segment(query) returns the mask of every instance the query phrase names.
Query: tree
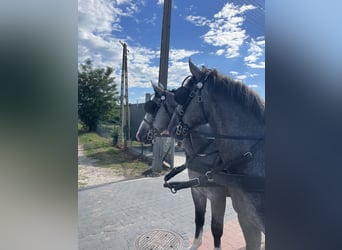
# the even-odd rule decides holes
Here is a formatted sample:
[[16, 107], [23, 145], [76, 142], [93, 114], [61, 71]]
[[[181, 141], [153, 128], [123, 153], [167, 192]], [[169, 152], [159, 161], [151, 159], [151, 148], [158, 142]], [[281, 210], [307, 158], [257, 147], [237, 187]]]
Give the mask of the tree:
[[118, 97], [117, 86], [114, 82], [114, 77], [109, 76], [113, 73], [113, 68], [109, 67], [105, 68], [93, 68], [92, 61], [88, 59], [80, 66], [81, 70], [78, 71], [78, 112], [79, 118], [87, 127], [89, 131], [95, 131], [99, 120], [114, 120], [117, 115]]

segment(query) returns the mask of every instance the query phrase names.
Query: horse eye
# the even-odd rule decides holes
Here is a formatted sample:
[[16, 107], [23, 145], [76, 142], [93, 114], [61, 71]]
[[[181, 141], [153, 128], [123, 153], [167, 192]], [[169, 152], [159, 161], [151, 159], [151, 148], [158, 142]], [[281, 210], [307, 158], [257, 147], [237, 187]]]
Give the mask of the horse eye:
[[181, 87], [179, 88], [175, 91], [174, 98], [177, 103], [181, 105], [184, 105], [188, 99], [190, 94], [190, 90], [184, 87]]
[[145, 103], [144, 108], [145, 112], [150, 114], [154, 114], [156, 110], [158, 105], [154, 102], [153, 101], [149, 101]]

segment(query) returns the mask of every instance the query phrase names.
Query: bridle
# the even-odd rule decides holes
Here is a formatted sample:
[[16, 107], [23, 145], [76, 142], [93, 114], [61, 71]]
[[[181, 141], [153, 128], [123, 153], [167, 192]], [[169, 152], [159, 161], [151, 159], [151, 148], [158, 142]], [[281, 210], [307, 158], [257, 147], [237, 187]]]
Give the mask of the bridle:
[[209, 70], [202, 78], [201, 80], [191, 86], [191, 89], [184, 86], [185, 82], [189, 83], [189, 82], [193, 81], [194, 77], [190, 76], [186, 77], [183, 81], [182, 86], [175, 91], [175, 100], [179, 105], [175, 112], [178, 117], [179, 121], [176, 126], [175, 137], [178, 139], [182, 139], [189, 136], [189, 132], [196, 128], [198, 125], [192, 127], [185, 123], [183, 119], [185, 113], [192, 100], [197, 96], [197, 102], [199, 103], [202, 114], [205, 121], [204, 123], [208, 123], [208, 119], [205, 111], [204, 106], [202, 95], [202, 90], [205, 82], [210, 74]]
[[200, 80], [192, 84], [191, 88], [186, 88], [184, 85], [185, 82], [190, 83], [188, 82], [193, 81], [194, 77], [190, 76], [186, 77], [183, 81], [182, 86], [175, 91], [175, 100], [180, 105], [176, 109], [176, 113], [178, 117], [179, 121], [176, 126], [175, 137], [180, 140], [193, 134], [208, 136], [221, 139], [244, 140], [254, 140], [258, 142], [264, 139], [264, 137], [258, 136], [246, 136], [230, 135], [226, 135], [215, 133], [208, 133], [195, 130], [200, 124], [191, 126], [187, 124], [183, 121], [184, 116], [187, 109], [194, 97], [197, 96], [197, 102], [199, 103], [201, 111], [205, 121], [204, 123], [208, 123], [208, 118], [205, 111], [203, 98], [202, 97], [202, 90], [211, 72], [209, 69], [201, 78]]
[[[171, 120], [172, 114], [171, 112], [170, 112], [166, 103], [166, 99], [167, 95], [166, 90], [164, 91], [163, 91], [161, 95], [160, 95], [156, 93], [154, 98], [152, 99], [154, 100], [147, 101], [144, 106], [144, 108], [145, 112], [151, 114], [152, 118], [152, 121], [148, 121], [148, 120], [144, 118], [143, 121], [149, 125], [149, 129], [147, 133], [147, 140], [151, 141], [163, 131], [158, 131], [153, 125], [157, 114], [160, 107], [163, 107], [170, 118]], [[156, 102], [156, 100], [157, 99], [160, 101]]]

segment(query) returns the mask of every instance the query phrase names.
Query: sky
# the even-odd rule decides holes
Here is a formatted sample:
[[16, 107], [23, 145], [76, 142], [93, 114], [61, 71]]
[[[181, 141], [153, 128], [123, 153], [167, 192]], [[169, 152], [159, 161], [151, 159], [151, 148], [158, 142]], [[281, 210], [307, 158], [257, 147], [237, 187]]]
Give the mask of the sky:
[[[234, 79], [241, 81], [250, 87], [265, 100], [265, 7], [264, 0], [236, 0], [232, 1], [214, 0], [172, 0], [168, 80], [167, 87], [171, 89], [179, 87], [185, 77], [190, 74], [188, 64], [189, 56], [194, 64], [216, 69], [220, 72]], [[89, 58], [93, 61], [94, 67], [112, 67], [114, 71], [114, 76], [120, 92], [122, 59], [122, 46], [119, 41], [127, 43], [128, 53], [128, 91], [129, 103], [141, 103], [145, 101], [145, 93], [153, 93], [151, 82], [158, 83], [162, 21], [164, 0], [78, 0], [78, 64], [84, 63]]]

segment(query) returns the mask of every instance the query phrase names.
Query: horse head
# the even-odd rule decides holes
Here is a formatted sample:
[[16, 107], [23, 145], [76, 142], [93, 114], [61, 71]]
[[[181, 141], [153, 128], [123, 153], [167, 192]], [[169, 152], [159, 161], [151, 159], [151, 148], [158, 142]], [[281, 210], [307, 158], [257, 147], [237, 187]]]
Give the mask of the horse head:
[[167, 128], [175, 108], [177, 104], [174, 99], [174, 95], [173, 92], [166, 89], [160, 83], [158, 87], [152, 83], [152, 86], [155, 92], [152, 100], [146, 102], [144, 108], [146, 112], [144, 118], [139, 127], [136, 137], [137, 140], [146, 143], [151, 143], [154, 138], [162, 133]]
[[206, 95], [205, 84], [211, 72], [204, 68], [201, 70], [191, 62], [191, 59], [189, 59], [189, 65], [190, 71], [192, 75], [187, 77], [184, 79], [181, 87], [175, 90], [174, 98], [178, 105], [169, 124], [168, 129], [169, 133], [177, 139], [181, 140], [188, 135], [189, 130], [201, 125], [208, 123], [208, 119], [209, 113], [203, 101], [204, 101]]

